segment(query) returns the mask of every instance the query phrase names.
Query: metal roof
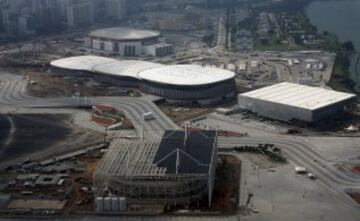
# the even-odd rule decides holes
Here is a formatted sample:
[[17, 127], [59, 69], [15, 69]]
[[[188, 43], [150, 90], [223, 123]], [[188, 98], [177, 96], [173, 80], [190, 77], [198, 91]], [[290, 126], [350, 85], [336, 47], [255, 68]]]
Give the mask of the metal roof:
[[165, 132], [164, 136], [160, 143], [158, 151], [156, 153], [153, 163], [161, 167], [166, 168], [166, 174], [192, 174], [197, 173], [208, 174], [210, 165], [216, 142], [216, 131], [195, 130], [186, 132], [182, 131], [170, 130]]
[[53, 61], [49, 64], [54, 67], [70, 70], [81, 71], [86, 71], [117, 76], [133, 77], [134, 78], [147, 80], [153, 82], [170, 85], [187, 86], [206, 85], [224, 81], [235, 77], [235, 73], [227, 70], [209, 67], [205, 67], [197, 65], [168, 65], [168, 66], [156, 63], [137, 60], [118, 60], [106, 57], [86, 55], [87, 56], [79, 56], [66, 58]]
[[179, 176], [192, 174], [201, 175], [209, 173], [212, 156], [216, 143], [216, 132], [203, 130], [197, 131], [188, 131], [186, 142], [184, 142], [185, 138], [185, 132], [177, 130], [170, 130], [165, 132], [161, 140], [137, 140], [131, 141], [116, 139], [112, 142], [107, 152], [101, 160], [96, 169], [94, 174], [104, 176], [129, 177], [139, 178], [144, 177], [162, 177], [178, 175]]
[[108, 39], [117, 40], [141, 40], [143, 39], [156, 37], [160, 36], [160, 32], [156, 31], [146, 30], [136, 29], [117, 27], [114, 28], [110, 28], [95, 30], [89, 33], [90, 38], [91, 37], [95, 37]]
[[117, 60], [105, 57], [97, 56], [88, 55], [84, 56], [78, 56], [65, 58], [56, 60], [51, 62], [50, 65], [54, 67], [71, 70], [86, 71], [92, 71], [94, 67], [103, 64], [117, 61]]
[[334, 91], [322, 88], [308, 86], [292, 83], [287, 82], [283, 82], [278, 84], [266, 87], [256, 90], [241, 94], [239, 97], [241, 99], [242, 96], [265, 101], [287, 105], [310, 110], [313, 110], [343, 101], [355, 98], [356, 96], [353, 94], [346, 93]]
[[197, 65], [171, 65], [158, 68], [148, 70], [144, 71], [139, 74], [140, 78], [146, 80], [163, 84], [187, 86], [205, 85], [220, 82], [231, 79], [235, 77], [235, 73], [227, 70], [209, 67], [205, 67]]
[[164, 65], [156, 63], [143, 61], [133, 60], [127, 60], [117, 61], [116, 59], [116, 61], [98, 65], [93, 68], [93, 71], [96, 72], [104, 74], [119, 76], [126, 76], [130, 77], [139, 78], [138, 74], [142, 71], [160, 67]]

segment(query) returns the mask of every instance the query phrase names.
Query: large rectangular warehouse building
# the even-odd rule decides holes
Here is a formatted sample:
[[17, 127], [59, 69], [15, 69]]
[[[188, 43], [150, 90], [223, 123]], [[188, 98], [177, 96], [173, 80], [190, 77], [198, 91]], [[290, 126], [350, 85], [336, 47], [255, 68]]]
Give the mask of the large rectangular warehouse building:
[[241, 94], [238, 97], [239, 106], [242, 108], [253, 112], [260, 116], [285, 121], [301, 121], [311, 123], [336, 115], [341, 114], [352, 105], [357, 96], [351, 94], [329, 90], [322, 88], [306, 86], [287, 82], [281, 83]]

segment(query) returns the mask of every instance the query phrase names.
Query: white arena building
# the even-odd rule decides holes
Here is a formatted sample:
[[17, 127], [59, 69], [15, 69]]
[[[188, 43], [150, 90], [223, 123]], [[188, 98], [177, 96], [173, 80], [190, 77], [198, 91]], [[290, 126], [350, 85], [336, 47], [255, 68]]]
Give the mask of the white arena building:
[[74, 76], [85, 77], [90, 77], [101, 82], [105, 82], [119, 86], [123, 86], [138, 87], [142, 92], [165, 98], [168, 102], [187, 104], [200, 104], [204, 105], [211, 104], [234, 98], [236, 94], [235, 81], [235, 73], [227, 70], [209, 67], [204, 67], [196, 65], [164, 65], [151, 62], [132, 60], [119, 60], [96, 56], [78, 56], [52, 61], [50, 64], [57, 73]]
[[125, 56], [132, 57], [144, 55], [145, 56], [164, 56], [172, 53], [172, 45], [165, 43], [165, 40], [161, 33], [157, 31], [143, 30], [138, 29], [122, 28], [116, 27], [118, 28], [113, 28], [101, 29], [90, 32], [85, 39], [85, 43], [86, 47], [90, 48], [95, 51], [99, 52], [103, 52], [113, 54], [117, 54], [121, 56]]
[[351, 107], [356, 97], [354, 94], [343, 93], [316, 87], [307, 86], [286, 82], [285, 82], [241, 94], [238, 97], [239, 106], [244, 109], [248, 110], [260, 116], [289, 122], [296, 121], [311, 123], [317, 122], [321, 120], [335, 116], [340, 116], [346, 109]]

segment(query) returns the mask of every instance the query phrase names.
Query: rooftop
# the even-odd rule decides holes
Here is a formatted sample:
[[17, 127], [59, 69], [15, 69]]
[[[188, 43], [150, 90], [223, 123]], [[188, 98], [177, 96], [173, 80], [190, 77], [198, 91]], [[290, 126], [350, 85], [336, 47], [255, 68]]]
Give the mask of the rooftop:
[[339, 102], [355, 98], [356, 96], [353, 94], [346, 93], [329, 90], [322, 88], [317, 87], [313, 87], [292, 83], [287, 82], [283, 82], [278, 84], [266, 87], [256, 90], [241, 94], [240, 97], [248, 97], [265, 101], [287, 105], [310, 110], [314, 110], [323, 107]]
[[139, 74], [140, 78], [146, 80], [163, 84], [178, 85], [192, 86], [197, 85], [205, 85], [223, 81], [231, 79], [235, 77], [235, 73], [231, 71], [216, 68], [199, 66], [200, 65], [172, 65], [168, 66], [146, 70]]
[[166, 174], [174, 174], [179, 173], [181, 174], [208, 173], [210, 164], [216, 141], [216, 131], [195, 130], [189, 131], [185, 135], [185, 131], [165, 131], [165, 133], [157, 151], [153, 163], [157, 164], [160, 167], [166, 168]]
[[89, 36], [94, 37], [110, 39], [117, 40], [141, 40], [143, 39], [156, 37], [160, 36], [160, 32], [156, 31], [146, 30], [136, 29], [117, 27], [113, 28], [109, 28], [96, 30], [89, 33]]
[[119, 76], [125, 76], [130, 77], [139, 78], [138, 74], [143, 71], [164, 66], [161, 64], [137, 60], [117, 60], [113, 62], [110, 62], [95, 66], [93, 69], [93, 71], [104, 74]]
[[188, 131], [186, 142], [184, 142], [185, 138], [185, 131], [171, 130], [165, 132], [161, 140], [155, 140], [151, 141], [147, 140], [128, 141], [118, 139], [113, 142], [95, 170], [95, 174], [99, 175], [124, 177], [131, 176], [134, 178], [139, 177], [159, 177], [173, 175], [204, 174], [208, 173], [211, 161], [211, 157], [215, 147], [216, 141], [216, 131]]
[[117, 60], [105, 57], [88, 55], [84, 55], [86, 56], [78, 56], [65, 58], [56, 60], [51, 62], [51, 66], [70, 70], [87, 71], [92, 71], [94, 67], [99, 65], [117, 61]]
[[222, 69], [210, 67], [205, 67], [198, 65], [168, 65], [168, 66], [157, 63], [138, 60], [118, 60], [110, 58], [98, 56], [87, 55], [85, 56], [81, 56], [71, 57], [57, 60], [50, 62], [51, 66], [68, 70], [83, 71], [89, 71], [89, 72], [105, 74], [114, 76], [131, 77], [146, 80], [163, 84], [186, 86], [206, 85], [224, 81], [234, 78], [235, 74], [234, 72]]

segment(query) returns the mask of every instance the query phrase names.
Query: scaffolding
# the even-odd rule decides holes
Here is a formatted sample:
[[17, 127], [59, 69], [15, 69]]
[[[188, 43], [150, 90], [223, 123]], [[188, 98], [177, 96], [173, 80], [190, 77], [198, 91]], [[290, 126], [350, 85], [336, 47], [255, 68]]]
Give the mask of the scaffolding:
[[[185, 151], [177, 148], [158, 159], [159, 146], [161, 142], [161, 138], [156, 139], [141, 139], [132, 141], [121, 139], [117, 139], [112, 142], [107, 152], [102, 159], [94, 172], [95, 197], [102, 196], [106, 196], [110, 194], [125, 197], [128, 203], [151, 202], [155, 202], [165, 205], [170, 205], [189, 204], [203, 199], [207, 196], [210, 204], [212, 196], [212, 192], [217, 159], [216, 138], [213, 144], [210, 163], [204, 165]], [[180, 156], [185, 157], [195, 165], [203, 168], [204, 172], [190, 173], [179, 172], [178, 168], [180, 164]], [[175, 158], [176, 172], [170, 172], [169, 168], [163, 166], [162, 163], [167, 160], [171, 161]], [[183, 144], [186, 145], [186, 140]]]

